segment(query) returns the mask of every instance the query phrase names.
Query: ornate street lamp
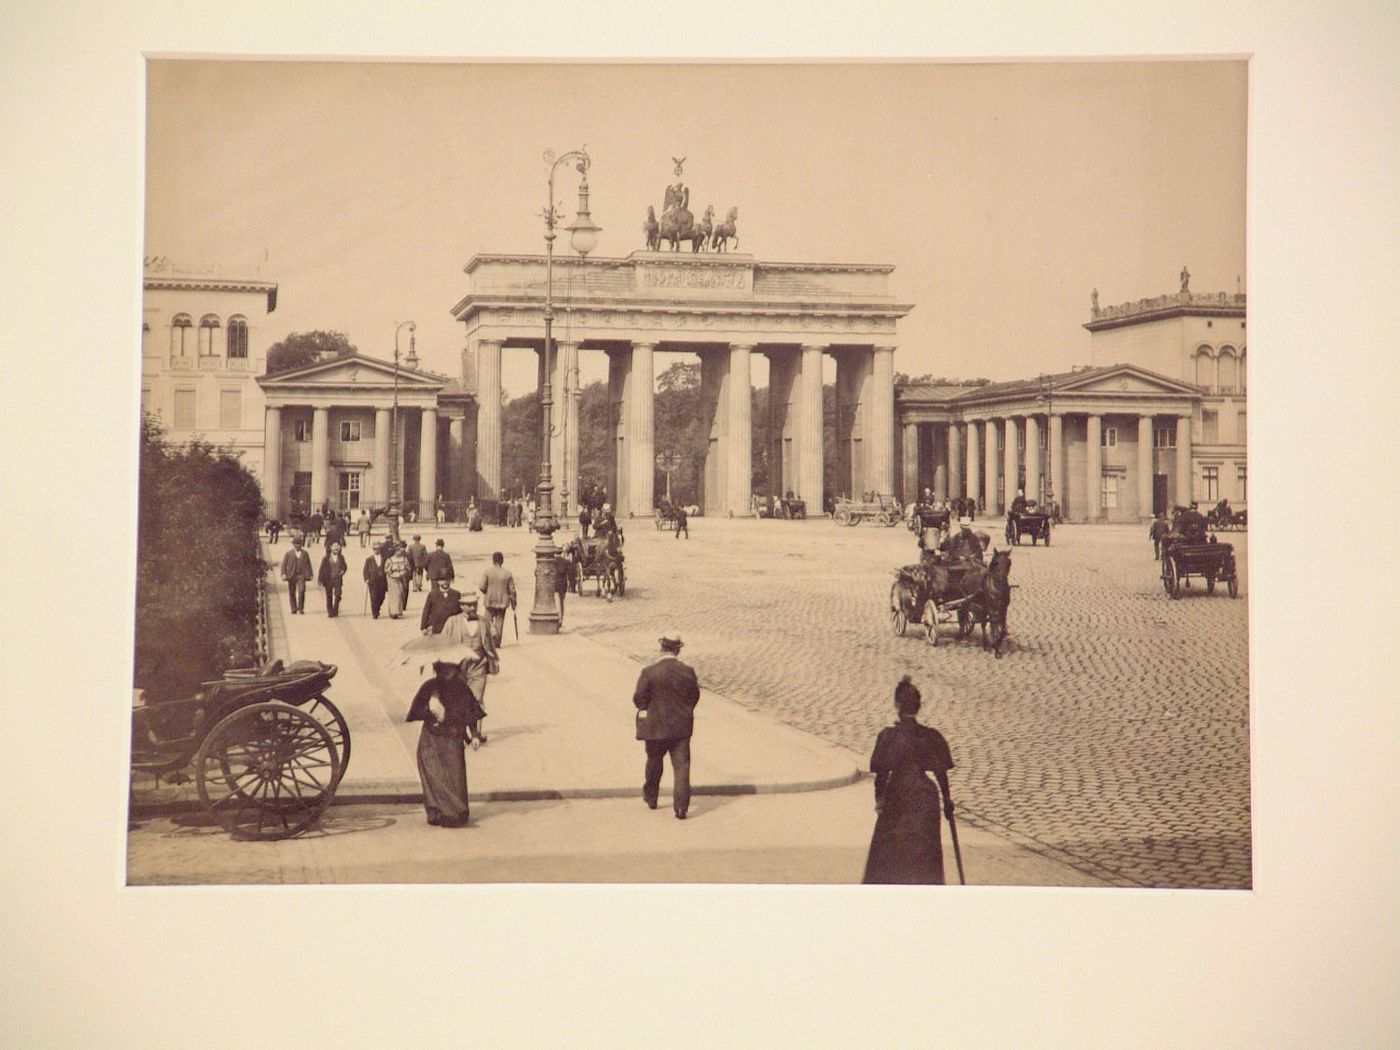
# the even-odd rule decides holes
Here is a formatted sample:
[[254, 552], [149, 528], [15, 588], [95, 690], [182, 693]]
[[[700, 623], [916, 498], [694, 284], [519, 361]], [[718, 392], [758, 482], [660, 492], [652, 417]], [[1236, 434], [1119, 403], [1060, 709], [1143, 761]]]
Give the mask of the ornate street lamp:
[[416, 348], [416, 322], [410, 320], [397, 323], [395, 331], [393, 384], [393, 403], [391, 419], [390, 482], [389, 500], [386, 514], [389, 520], [390, 538], [397, 543], [400, 538], [399, 528], [401, 513], [399, 490], [399, 477], [397, 443], [398, 382], [399, 378], [399, 334], [405, 326], [410, 330], [410, 349], [405, 362], [412, 368], [417, 368]]
[[535, 548], [536, 564], [534, 605], [529, 618], [531, 633], [553, 634], [559, 631], [560, 617], [556, 602], [556, 558], [559, 552], [552, 538], [559, 525], [554, 509], [551, 465], [552, 409], [552, 381], [555, 351], [553, 339], [552, 264], [556, 222], [563, 217], [555, 207], [554, 176], [560, 164], [573, 159], [581, 177], [577, 218], [567, 228], [572, 249], [584, 258], [596, 247], [598, 228], [590, 219], [587, 174], [591, 161], [585, 149], [569, 151], [557, 157], [548, 150], [543, 157], [550, 166], [547, 205], [543, 212], [546, 225], [546, 291], [544, 311], [545, 337], [544, 381], [541, 393], [542, 437], [542, 458], [535, 525], [539, 540]]

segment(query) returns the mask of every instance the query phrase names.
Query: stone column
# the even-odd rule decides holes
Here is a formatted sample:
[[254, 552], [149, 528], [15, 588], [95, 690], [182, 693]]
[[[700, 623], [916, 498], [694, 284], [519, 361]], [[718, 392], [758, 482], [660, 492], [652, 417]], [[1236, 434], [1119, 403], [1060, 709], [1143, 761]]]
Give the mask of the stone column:
[[916, 502], [918, 498], [919, 438], [919, 424], [910, 422], [903, 425], [903, 442], [901, 464], [902, 486], [901, 497], [903, 503]]
[[1068, 513], [1067, 495], [1065, 488], [1065, 480], [1067, 476], [1065, 469], [1063, 441], [1063, 417], [1059, 415], [1051, 415], [1049, 419], [1049, 432], [1047, 450], [1050, 460], [1050, 485], [1052, 498], [1060, 504], [1062, 516]]
[[966, 425], [967, 433], [967, 455], [966, 472], [967, 488], [966, 497], [978, 502], [981, 498], [983, 476], [981, 462], [981, 423], [976, 420], [969, 420]]
[[281, 517], [281, 407], [268, 405], [265, 409], [265, 438], [262, 486], [267, 516], [275, 519]]
[[1089, 414], [1086, 423], [1086, 467], [1087, 503], [1086, 520], [1091, 522], [1100, 520], [1102, 513], [1101, 498], [1102, 476], [1101, 415]]
[[380, 507], [387, 506], [390, 486], [390, 437], [392, 414], [390, 409], [377, 407], [375, 411], [375, 435], [372, 467], [374, 474], [374, 486], [372, 500]]
[[460, 501], [465, 498], [464, 476], [465, 456], [465, 417], [453, 415], [449, 420], [449, 453], [445, 499]]
[[986, 446], [984, 460], [985, 481], [984, 486], [985, 511], [995, 516], [1000, 510], [999, 498], [1000, 494], [997, 484], [998, 447], [1000, 432], [997, 419], [986, 419], [985, 424], [985, 434]]
[[634, 343], [630, 354], [630, 402], [628, 414], [628, 442], [630, 446], [628, 500], [626, 512], [639, 517], [649, 517], [653, 512], [654, 502], [655, 456], [654, 431], [654, 394], [655, 390], [654, 357], [655, 344], [650, 343]]
[[948, 471], [948, 498], [960, 498], [962, 494], [962, 468], [963, 464], [962, 435], [959, 424], [949, 423], [947, 427]]
[[932, 487], [934, 500], [942, 500], [948, 498], [948, 462], [949, 446], [946, 426], [934, 426], [933, 431], [933, 466]]
[[313, 410], [311, 500], [313, 512], [318, 512], [327, 498], [329, 475], [329, 408], [316, 406]]
[[553, 458], [553, 472], [556, 488], [555, 499], [557, 513], [564, 528], [577, 516], [577, 501], [579, 481], [579, 401], [574, 395], [578, 381], [578, 342], [555, 340], [556, 364], [553, 407], [556, 439], [557, 458]]
[[437, 409], [425, 407], [421, 413], [420, 432], [419, 479], [419, 520], [435, 521], [437, 487]]
[[1177, 427], [1176, 496], [1175, 501], [1177, 505], [1189, 505], [1194, 503], [1194, 483], [1192, 463], [1192, 414], [1178, 416]]
[[1039, 436], [1040, 432], [1039, 419], [1036, 415], [1028, 415], [1025, 422], [1026, 436], [1026, 499], [1039, 502], [1043, 500], [1042, 487], [1040, 479], [1040, 451]]
[[798, 480], [797, 496], [805, 501], [809, 516], [819, 516], [823, 511], [823, 414], [822, 369], [823, 347], [804, 343], [802, 350], [797, 435], [799, 447]]
[[1140, 415], [1138, 421], [1137, 491], [1138, 497], [1138, 515], [1140, 520], [1150, 518], [1152, 514], [1153, 470], [1153, 417], [1149, 415]]
[[891, 493], [895, 492], [893, 463], [894, 441], [894, 419], [893, 346], [875, 346], [873, 352], [871, 380], [868, 388], [869, 398], [866, 408], [867, 430], [865, 445], [867, 463], [866, 472], [870, 488], [879, 493]]
[[1015, 417], [1007, 417], [1005, 421], [1004, 468], [1004, 499], [1003, 508], [1009, 508], [1018, 491], [1018, 475], [1019, 459], [1017, 445], [1018, 426]]
[[478, 342], [477, 435], [477, 468], [480, 478], [478, 497], [483, 500], [493, 500], [499, 498], [501, 486], [502, 420], [501, 388], [501, 340], [482, 340]]

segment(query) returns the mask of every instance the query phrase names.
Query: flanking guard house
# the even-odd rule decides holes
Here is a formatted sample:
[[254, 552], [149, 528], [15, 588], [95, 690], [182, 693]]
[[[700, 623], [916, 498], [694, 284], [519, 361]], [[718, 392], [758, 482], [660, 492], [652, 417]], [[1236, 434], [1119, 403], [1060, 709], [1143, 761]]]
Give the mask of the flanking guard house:
[[909, 502], [928, 489], [937, 500], [971, 496], [987, 513], [1002, 514], [1019, 490], [1035, 501], [1056, 500], [1068, 521], [1133, 522], [1184, 503], [1213, 505], [1223, 497], [1242, 509], [1247, 499], [1245, 295], [1190, 293], [1184, 269], [1180, 293], [1100, 309], [1095, 291], [1090, 322], [1090, 364], [1069, 372], [1007, 382], [904, 384], [895, 391], [902, 498]]

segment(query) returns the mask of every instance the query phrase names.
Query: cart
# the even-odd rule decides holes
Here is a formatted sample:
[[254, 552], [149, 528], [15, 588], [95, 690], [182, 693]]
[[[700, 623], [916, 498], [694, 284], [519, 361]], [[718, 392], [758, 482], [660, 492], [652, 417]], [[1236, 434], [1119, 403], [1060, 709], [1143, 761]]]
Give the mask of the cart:
[[316, 661], [273, 661], [259, 669], [230, 670], [220, 680], [203, 683], [192, 698], [133, 706], [132, 769], [177, 783], [191, 779], [183, 770], [192, 765], [201, 806], [237, 839], [272, 840], [294, 836], [315, 824], [330, 803], [348, 765], [352, 744], [347, 722], [325, 693], [338, 667]]
[[949, 531], [952, 521], [952, 515], [950, 510], [946, 508], [938, 508], [928, 504], [920, 503], [912, 505], [907, 515], [907, 527], [913, 532], [920, 534], [924, 531], [931, 528], [943, 531]]
[[1005, 533], [1007, 544], [1019, 545], [1023, 536], [1030, 536], [1033, 546], [1042, 540], [1048, 547], [1051, 537], [1051, 515], [1043, 511], [1027, 510], [1008, 515]]
[[848, 526], [854, 526], [865, 520], [887, 527], [895, 526], [902, 518], [901, 507], [892, 494], [876, 494], [871, 501], [858, 501], [839, 497], [834, 504], [833, 519], [836, 523]]
[[1238, 597], [1238, 574], [1232, 545], [1215, 542], [1191, 543], [1180, 540], [1172, 541], [1163, 542], [1161, 577], [1165, 592], [1172, 599], [1181, 598], [1183, 588], [1189, 589], [1191, 577], [1203, 578], [1206, 583], [1206, 594], [1214, 594], [1217, 582], [1225, 582], [1230, 598]]
[[626, 584], [622, 530], [577, 541], [573, 546], [573, 556], [577, 571], [578, 593], [582, 593], [582, 585], [589, 579], [596, 581], [597, 595], [611, 599], [613, 595], [624, 596]]

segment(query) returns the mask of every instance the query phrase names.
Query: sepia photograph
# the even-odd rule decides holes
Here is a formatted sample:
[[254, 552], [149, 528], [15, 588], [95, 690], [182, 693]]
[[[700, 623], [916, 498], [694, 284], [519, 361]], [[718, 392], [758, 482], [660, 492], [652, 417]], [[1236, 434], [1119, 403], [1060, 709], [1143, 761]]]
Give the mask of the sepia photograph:
[[1249, 890], [1252, 886], [1247, 225], [1248, 64], [1244, 59], [946, 62], [388, 62], [153, 58], [147, 61], [139, 476], [127, 880], [130, 885], [277, 883], [857, 883]]

